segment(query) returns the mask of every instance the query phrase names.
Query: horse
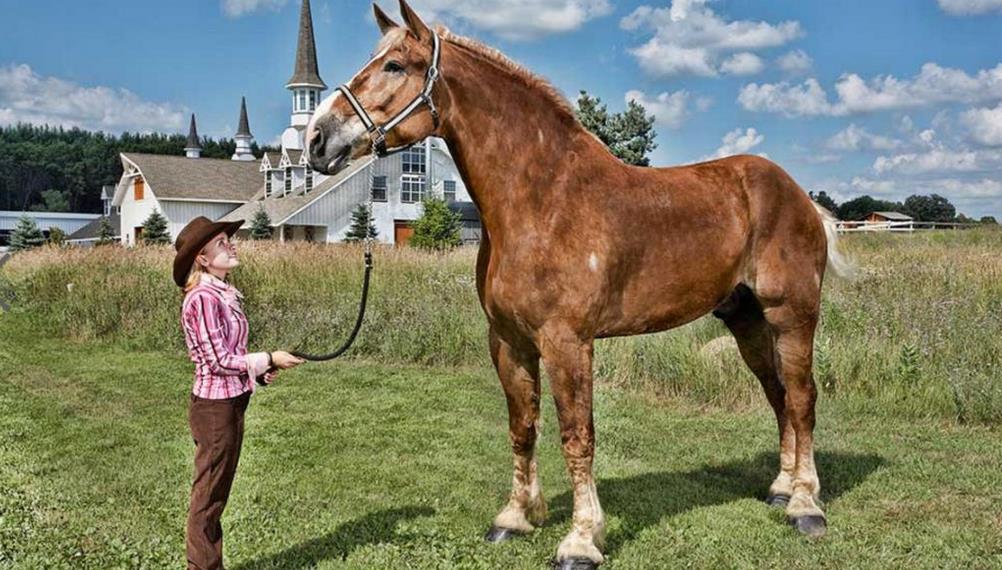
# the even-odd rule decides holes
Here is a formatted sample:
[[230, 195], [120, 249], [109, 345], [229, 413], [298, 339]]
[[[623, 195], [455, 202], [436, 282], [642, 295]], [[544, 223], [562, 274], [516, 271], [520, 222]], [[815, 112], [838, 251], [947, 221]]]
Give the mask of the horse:
[[804, 535], [823, 536], [828, 523], [819, 503], [820, 486], [813, 455], [816, 390], [812, 375], [813, 343], [826, 267], [850, 268], [837, 249], [834, 221], [778, 165], [758, 156], [739, 156], [665, 169], [624, 164], [579, 123], [570, 104], [546, 81], [481, 43], [425, 24], [405, 0], [400, 0], [401, 26], [374, 4], [375, 19], [382, 34], [373, 56], [351, 80], [320, 102], [304, 133], [310, 167], [332, 175], [354, 160], [374, 153], [383, 156], [434, 135], [444, 140], [481, 216], [483, 233], [476, 265], [476, 288], [489, 329], [489, 351], [507, 402], [514, 468], [511, 495], [485, 535], [491, 543], [534, 531], [547, 516], [534, 450], [539, 431], [540, 361], [548, 375], [558, 416], [562, 451], [573, 487], [572, 528], [557, 548], [556, 563], [561, 568], [593, 568], [602, 563], [605, 525], [594, 476], [593, 340], [673, 329], [711, 312], [733, 333], [743, 360], [759, 380], [775, 414], [779, 435], [779, 472], [768, 490], [767, 503], [783, 507], [791, 524]]

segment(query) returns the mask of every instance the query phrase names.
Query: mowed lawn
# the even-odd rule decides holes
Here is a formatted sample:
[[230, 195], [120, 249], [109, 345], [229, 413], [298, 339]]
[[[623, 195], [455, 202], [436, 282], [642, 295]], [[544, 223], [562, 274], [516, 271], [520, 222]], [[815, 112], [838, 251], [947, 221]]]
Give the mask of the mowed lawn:
[[[765, 403], [749, 412], [706, 411], [602, 385], [596, 395], [598, 488], [608, 521], [607, 568], [1002, 568], [1002, 430], [997, 427], [960, 427], [945, 421], [916, 422], [856, 413], [847, 405], [821, 401], [817, 456], [830, 528], [828, 536], [813, 542], [794, 534], [781, 513], [761, 502], [776, 466], [776, 428]], [[542, 483], [551, 511], [548, 524], [527, 539], [489, 546], [480, 538], [506, 498], [512, 476], [504, 398], [491, 369], [433, 368], [349, 361], [298, 368], [252, 398], [241, 465], [224, 522], [228, 567], [243, 570], [275, 568], [545, 568], [570, 523], [570, 489], [560, 452], [552, 400], [545, 398], [540, 454]], [[184, 524], [193, 448], [186, 424], [186, 398], [192, 370], [183, 353], [134, 352], [106, 343], [76, 344], [34, 337], [16, 315], [0, 316], [0, 568], [181, 568], [184, 560]]]

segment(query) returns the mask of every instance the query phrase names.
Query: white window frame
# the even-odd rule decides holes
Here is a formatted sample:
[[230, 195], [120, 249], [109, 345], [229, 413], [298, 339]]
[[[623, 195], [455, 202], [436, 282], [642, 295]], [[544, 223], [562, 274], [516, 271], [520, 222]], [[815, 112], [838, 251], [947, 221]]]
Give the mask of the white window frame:
[[[373, 176], [372, 183], [372, 200], [375, 202], [388, 202], [388, 176], [378, 175], [380, 176]], [[377, 185], [376, 180], [381, 180], [383, 184]], [[377, 189], [381, 191], [381, 195], [377, 194]]]
[[284, 192], [287, 194], [291, 192], [293, 179], [292, 174], [292, 170], [291, 166], [286, 166], [284, 174], [285, 178], [284, 183]]
[[[447, 202], [456, 202], [456, 191], [457, 189], [455, 180], [443, 180], [443, 199]], [[449, 188], [451, 184], [451, 192]], [[451, 193], [451, 199], [449, 198]]]
[[416, 145], [406, 150], [401, 153], [402, 159], [401, 167], [404, 174], [415, 175], [423, 175], [427, 173], [427, 169], [426, 158], [423, 145]]
[[307, 167], [305, 173], [305, 188], [304, 193], [307, 193], [313, 190], [314, 184], [314, 173], [311, 168]]
[[[400, 179], [401, 183], [401, 203], [419, 203], [423, 201], [426, 192], [425, 183], [425, 176], [417, 174], [403, 174]], [[418, 190], [407, 189], [415, 184], [418, 185]]]

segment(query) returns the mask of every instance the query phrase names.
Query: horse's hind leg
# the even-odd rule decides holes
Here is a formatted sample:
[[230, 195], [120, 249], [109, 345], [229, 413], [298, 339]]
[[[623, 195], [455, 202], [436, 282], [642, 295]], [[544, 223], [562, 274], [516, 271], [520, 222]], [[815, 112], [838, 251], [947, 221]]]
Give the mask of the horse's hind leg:
[[517, 535], [530, 532], [545, 519], [547, 511], [538, 479], [535, 445], [538, 433], [540, 385], [539, 372], [539, 354], [530, 343], [514, 345], [501, 338], [493, 329], [489, 338], [492, 357], [506, 397], [509, 414], [509, 428], [514, 460], [514, 471], [512, 489], [508, 504], [495, 518], [485, 537], [489, 542], [499, 542]]
[[780, 453], [780, 471], [768, 490], [767, 502], [771, 505], [785, 507], [793, 494], [793, 483], [796, 451], [794, 430], [785, 412], [785, 399], [786, 391], [779, 376], [773, 332], [766, 321], [760, 305], [750, 290], [745, 285], [739, 285], [728, 300], [714, 311], [714, 315], [722, 319], [735, 338], [741, 355], [745, 362], [761, 383], [767, 398], [775, 413], [779, 433]]

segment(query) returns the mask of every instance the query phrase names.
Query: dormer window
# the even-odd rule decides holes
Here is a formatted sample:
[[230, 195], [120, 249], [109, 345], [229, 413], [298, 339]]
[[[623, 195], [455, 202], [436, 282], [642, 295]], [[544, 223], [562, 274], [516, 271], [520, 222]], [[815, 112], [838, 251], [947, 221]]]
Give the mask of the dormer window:
[[305, 193], [309, 193], [313, 189], [314, 179], [314, 172], [308, 166], [305, 175]]
[[313, 90], [309, 90], [309, 111], [314, 112], [316, 108], [317, 104], [317, 91]]
[[266, 177], [265, 197], [271, 196], [273, 191], [272, 186], [272, 172], [266, 172], [265, 179]]
[[292, 177], [292, 167], [286, 167], [284, 173], [285, 177], [284, 184], [284, 190], [286, 194], [290, 193], [292, 189], [293, 178]]

